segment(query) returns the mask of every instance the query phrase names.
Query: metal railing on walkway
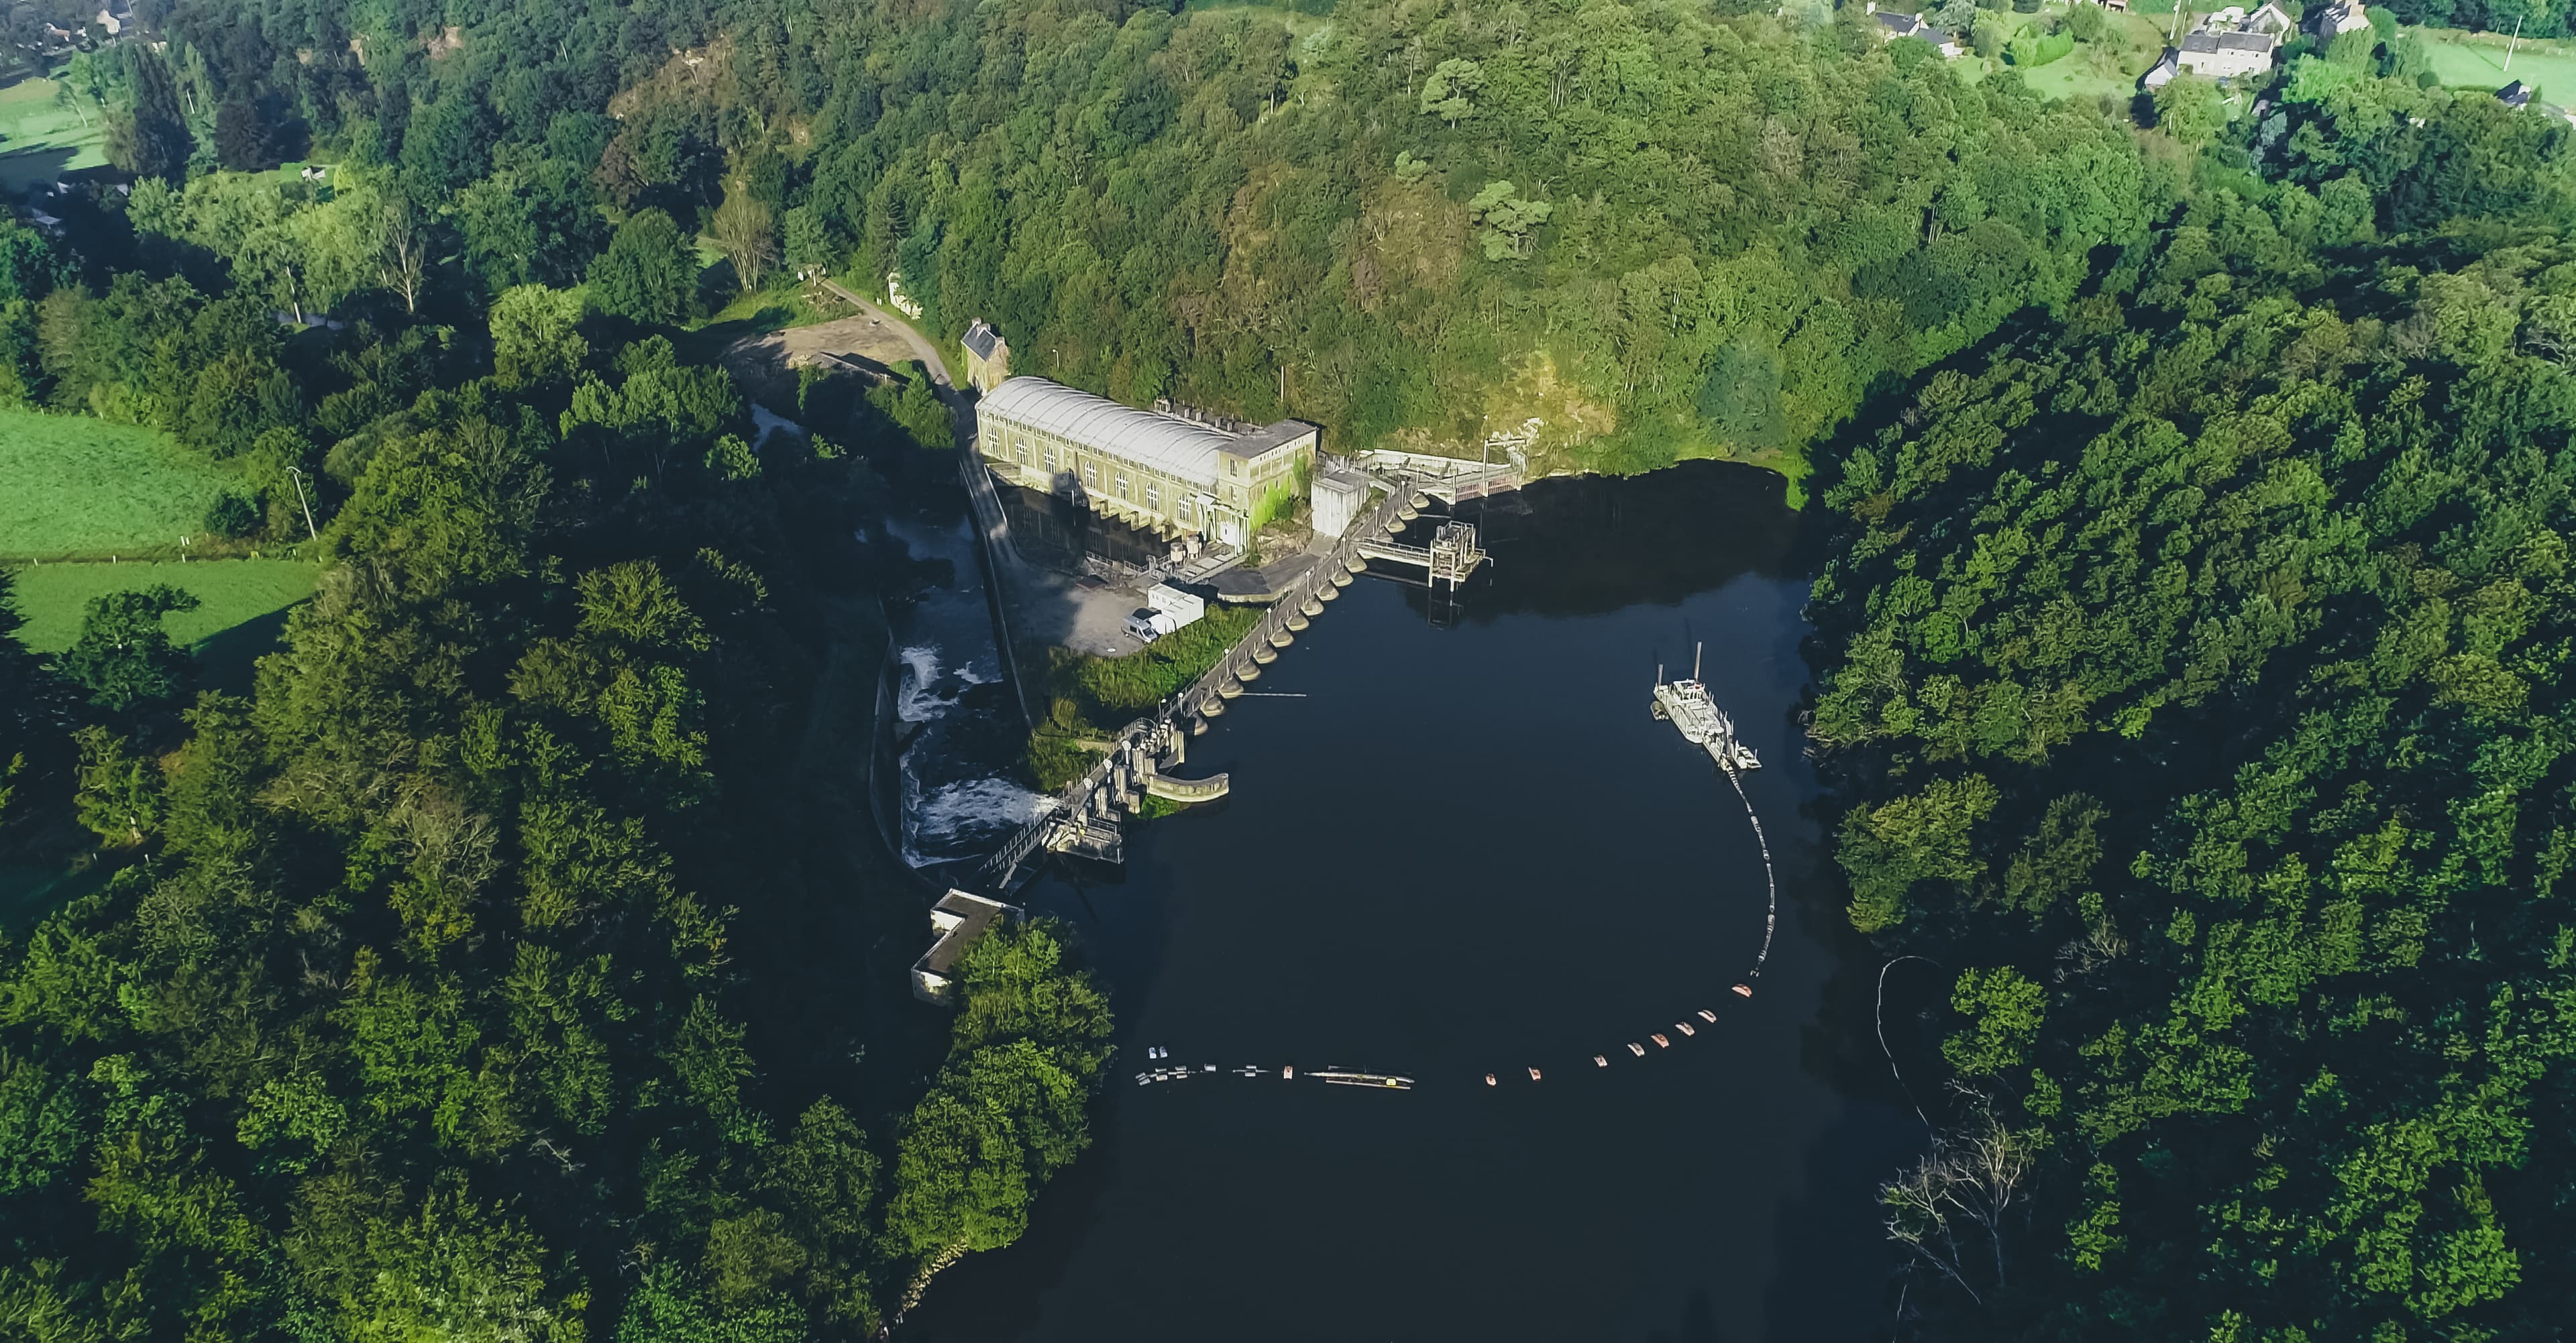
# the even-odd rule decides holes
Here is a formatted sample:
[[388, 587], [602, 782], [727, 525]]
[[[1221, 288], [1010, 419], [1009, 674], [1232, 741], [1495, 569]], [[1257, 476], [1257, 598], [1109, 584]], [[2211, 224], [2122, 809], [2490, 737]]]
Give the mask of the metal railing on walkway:
[[1365, 520], [1348, 528], [1322, 560], [1295, 581], [1281, 598], [1266, 608], [1262, 619], [1189, 687], [1122, 729], [1109, 751], [1085, 773], [1054, 796], [1052, 808], [1020, 827], [979, 870], [979, 876], [998, 887], [1008, 883], [1022, 864], [1049, 844], [1060, 826], [1084, 823], [1101, 791], [1121, 768], [1137, 769], [1131, 756], [1144, 755], [1149, 767], [1166, 734], [1182, 731], [1181, 723], [1223, 713], [1221, 689], [1245, 667], [1258, 665], [1254, 653], [1288, 630], [1290, 616], [1306, 619], [1301, 608], [1317, 600], [1316, 591], [1348, 568], [1364, 544], [1378, 544], [1403, 526], [1418, 491], [1409, 477], [1399, 477], [1378, 506]]

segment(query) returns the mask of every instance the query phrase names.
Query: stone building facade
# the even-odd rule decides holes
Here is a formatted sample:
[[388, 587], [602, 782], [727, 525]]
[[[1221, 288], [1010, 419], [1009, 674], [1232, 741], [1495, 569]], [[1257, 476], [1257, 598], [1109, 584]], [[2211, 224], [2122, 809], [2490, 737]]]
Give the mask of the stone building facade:
[[1310, 490], [1320, 432], [1316, 425], [1291, 419], [1259, 426], [1169, 408], [1137, 409], [1039, 377], [1009, 377], [977, 403], [977, 450], [995, 473], [1017, 485], [1066, 496], [1168, 540], [1192, 534], [1239, 547], [1266, 521], [1287, 514]]

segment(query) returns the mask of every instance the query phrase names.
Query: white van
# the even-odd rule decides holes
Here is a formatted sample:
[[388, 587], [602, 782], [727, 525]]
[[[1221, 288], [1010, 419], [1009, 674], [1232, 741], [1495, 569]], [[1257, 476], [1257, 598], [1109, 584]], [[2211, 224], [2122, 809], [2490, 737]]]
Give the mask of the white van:
[[1148, 644], [1180, 628], [1180, 622], [1170, 613], [1150, 607], [1136, 609], [1125, 622], [1126, 633], [1142, 642]]

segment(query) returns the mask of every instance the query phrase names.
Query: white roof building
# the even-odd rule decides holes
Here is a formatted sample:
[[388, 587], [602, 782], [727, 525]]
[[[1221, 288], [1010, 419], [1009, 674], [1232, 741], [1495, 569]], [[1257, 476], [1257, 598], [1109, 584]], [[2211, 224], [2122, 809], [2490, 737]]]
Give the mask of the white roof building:
[[1217, 457], [1236, 442], [1232, 435], [1190, 420], [1134, 408], [1042, 378], [1022, 376], [1009, 379], [978, 405], [978, 417], [1004, 419], [1072, 442], [1095, 446], [1137, 463], [1159, 467], [1179, 477], [1215, 479]]
[[1170, 537], [1196, 533], [1237, 545], [1307, 494], [1320, 432], [1316, 425], [1291, 419], [1260, 426], [1177, 409], [1143, 410], [1041, 378], [1017, 375], [1002, 382], [977, 403], [978, 450], [992, 470], [1013, 484], [1070, 497], [1145, 530]]

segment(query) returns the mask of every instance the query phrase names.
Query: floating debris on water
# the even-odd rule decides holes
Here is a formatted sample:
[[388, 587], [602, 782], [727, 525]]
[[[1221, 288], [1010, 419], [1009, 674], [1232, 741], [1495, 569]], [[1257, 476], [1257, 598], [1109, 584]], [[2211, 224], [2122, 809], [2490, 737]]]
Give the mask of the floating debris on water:
[[1410, 1090], [1414, 1084], [1414, 1079], [1405, 1076], [1346, 1070], [1334, 1068], [1314, 1072], [1309, 1075], [1328, 1084], [1389, 1089]]

